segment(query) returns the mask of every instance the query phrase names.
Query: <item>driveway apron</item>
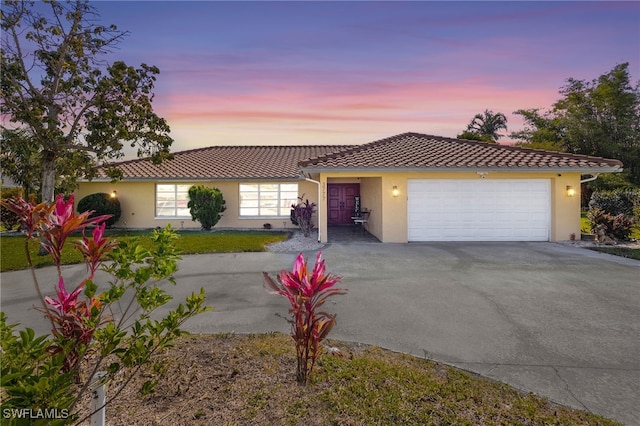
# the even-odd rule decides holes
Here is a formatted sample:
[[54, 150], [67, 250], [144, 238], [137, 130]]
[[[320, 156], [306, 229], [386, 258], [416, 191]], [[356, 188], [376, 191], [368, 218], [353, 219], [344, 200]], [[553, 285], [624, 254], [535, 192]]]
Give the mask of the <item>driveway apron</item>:
[[[324, 246], [323, 253], [329, 271], [344, 276], [340, 285], [350, 292], [329, 302], [326, 310], [339, 314], [330, 338], [374, 345], [453, 365], [540, 395], [562, 404], [594, 412], [630, 425], [640, 424], [640, 262], [553, 243], [442, 243], [394, 244], [346, 242]], [[225, 254], [185, 256], [176, 275], [177, 286], [164, 285], [175, 297], [175, 304], [203, 286], [206, 290], [208, 303], [215, 309], [191, 320], [185, 327], [195, 333], [235, 332], [239, 333], [288, 332], [288, 323], [274, 314], [287, 315], [286, 299], [267, 294], [262, 287], [262, 271], [274, 273], [291, 267], [297, 253], [233, 253]], [[2, 273], [2, 308], [11, 321], [34, 327], [41, 333], [48, 332], [47, 325], [31, 307], [37, 300], [27, 271]], [[65, 274], [76, 278], [82, 275], [83, 266], [65, 266]], [[44, 268], [37, 271], [43, 282], [53, 281], [54, 270]], [[314, 251], [306, 254], [313, 263]]]

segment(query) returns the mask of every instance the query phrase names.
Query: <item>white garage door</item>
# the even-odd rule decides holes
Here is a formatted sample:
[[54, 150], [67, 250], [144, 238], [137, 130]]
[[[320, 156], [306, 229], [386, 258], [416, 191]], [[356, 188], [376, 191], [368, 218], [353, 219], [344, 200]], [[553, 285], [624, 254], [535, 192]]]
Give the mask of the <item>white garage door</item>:
[[548, 241], [550, 233], [550, 181], [546, 179], [515, 179], [503, 180], [481, 179], [466, 180], [424, 179], [409, 179], [408, 184], [408, 241]]

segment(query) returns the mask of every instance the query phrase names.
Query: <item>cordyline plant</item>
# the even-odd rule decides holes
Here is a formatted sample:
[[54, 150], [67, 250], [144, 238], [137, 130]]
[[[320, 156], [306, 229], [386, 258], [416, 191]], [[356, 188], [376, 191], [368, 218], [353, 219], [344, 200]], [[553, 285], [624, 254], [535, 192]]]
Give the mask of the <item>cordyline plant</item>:
[[288, 299], [291, 307], [289, 311], [291, 318], [287, 320], [291, 325], [291, 335], [296, 344], [297, 362], [297, 368], [296, 377], [299, 384], [307, 385], [318, 356], [322, 349], [321, 343], [327, 336], [335, 324], [336, 314], [331, 315], [319, 309], [330, 296], [347, 294], [347, 290], [333, 287], [343, 278], [330, 273], [326, 274], [325, 262], [322, 258], [322, 253], [318, 252], [315, 265], [311, 273], [308, 272], [307, 262], [301, 252], [297, 257], [291, 272], [282, 270], [275, 281], [267, 272], [263, 272], [265, 289], [270, 293], [282, 295]]
[[316, 203], [310, 203], [308, 199], [303, 202], [304, 194], [298, 198], [298, 203], [292, 205], [291, 216], [291, 220], [294, 225], [298, 225], [302, 231], [305, 237], [309, 237], [311, 232], [313, 228], [312, 216], [315, 211]]
[[[3, 359], [1, 373], [2, 409], [62, 410], [63, 418], [42, 420], [42, 424], [65, 424], [84, 421], [91, 413], [81, 419], [75, 406], [90, 388], [94, 375], [101, 370], [107, 371], [101, 380], [106, 382], [118, 374], [124, 376], [123, 385], [110, 393], [107, 404], [116, 398], [142, 367], [151, 363], [151, 354], [171, 345], [174, 338], [184, 333], [179, 327], [188, 319], [209, 309], [204, 306], [204, 290], [187, 297], [186, 301], [159, 320], [151, 319], [150, 314], [171, 300], [171, 296], [157, 286], [157, 282], [166, 279], [175, 284], [174, 276], [179, 258], [173, 242], [177, 236], [169, 227], [153, 232], [154, 249], [148, 251], [134, 241], [117, 243], [104, 238], [105, 222], [110, 216], [90, 217], [92, 211], [75, 214], [73, 195], [66, 201], [60, 195], [54, 204], [28, 202], [21, 198], [2, 201], [2, 206], [18, 215], [26, 236], [25, 250], [33, 281], [41, 305], [40, 309], [51, 324], [51, 336], [36, 336], [32, 328], [14, 333], [17, 324], [8, 325], [6, 315], [0, 312], [0, 336]], [[41, 244], [54, 261], [57, 273], [56, 297], [44, 297], [30, 257], [29, 243], [39, 233]], [[62, 249], [71, 233], [82, 231], [82, 239], [74, 242], [75, 248], [80, 251], [87, 267], [87, 276], [70, 291], [62, 274], [61, 261]], [[97, 294], [98, 286], [94, 281], [99, 269], [113, 276], [102, 293]], [[152, 392], [155, 381], [149, 380], [143, 384], [141, 392]], [[94, 226], [89, 236], [85, 235], [88, 226]], [[8, 419], [10, 424], [18, 419]]]

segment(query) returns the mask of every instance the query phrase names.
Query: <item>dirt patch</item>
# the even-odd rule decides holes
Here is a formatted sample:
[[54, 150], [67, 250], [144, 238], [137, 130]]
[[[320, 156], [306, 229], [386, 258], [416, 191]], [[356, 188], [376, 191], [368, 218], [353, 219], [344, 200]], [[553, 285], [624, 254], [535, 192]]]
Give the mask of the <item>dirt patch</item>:
[[[162, 376], [151, 395], [141, 396], [138, 391], [144, 382], [153, 376], [145, 371], [123, 390], [116, 401], [107, 407], [107, 426], [142, 425], [225, 425], [280, 424], [280, 420], [292, 416], [284, 410], [289, 407], [288, 401], [299, 398], [310, 399], [304, 405], [304, 424], [313, 425], [315, 419], [322, 419], [323, 404], [312, 397], [323, 385], [306, 387], [297, 385], [295, 378], [295, 360], [292, 340], [286, 335], [235, 335], [231, 334], [226, 336], [192, 335], [181, 337], [172, 348], [156, 358]], [[108, 393], [113, 395], [123, 383], [121, 378], [109, 384]], [[274, 336], [280, 344], [274, 346], [273, 341]], [[82, 425], [90, 425], [89, 420]]]
[[[153, 394], [142, 397], [138, 392], [142, 384], [152, 376], [148, 370], [143, 371], [107, 409], [106, 419], [109, 426], [134, 425], [313, 425], [406, 424], [513, 424], [532, 425], [553, 424], [612, 425], [617, 423], [583, 412], [556, 405], [534, 395], [518, 391], [506, 385], [430, 361], [357, 343], [327, 342], [332, 346], [339, 348], [343, 357], [324, 355], [319, 358], [312, 383], [307, 386], [297, 385], [295, 378], [296, 359], [293, 342], [289, 336], [277, 333], [258, 335], [190, 335], [179, 338], [174, 347], [156, 356], [157, 371], [163, 374]], [[116, 378], [109, 386], [107, 395], [113, 395], [122, 384], [122, 378]]]

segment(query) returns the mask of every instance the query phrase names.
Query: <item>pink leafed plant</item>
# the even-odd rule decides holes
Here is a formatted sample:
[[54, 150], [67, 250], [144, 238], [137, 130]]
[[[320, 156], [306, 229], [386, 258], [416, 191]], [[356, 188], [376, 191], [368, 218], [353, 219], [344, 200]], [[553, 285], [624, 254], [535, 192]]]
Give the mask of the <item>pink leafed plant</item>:
[[61, 260], [61, 255], [62, 249], [67, 238], [75, 231], [83, 230], [90, 225], [96, 225], [110, 218], [110, 215], [106, 215], [93, 217], [89, 217], [93, 212], [89, 211], [78, 214], [74, 213], [74, 197], [72, 193], [65, 202], [62, 195], [58, 195], [52, 212], [47, 215], [41, 226], [43, 240], [42, 244], [45, 249], [50, 255], [55, 264], [59, 267]]
[[[27, 235], [25, 249], [36, 289], [42, 303], [42, 310], [51, 323], [52, 335], [56, 338], [49, 349], [52, 353], [65, 352], [63, 368], [65, 372], [76, 370], [83, 351], [91, 341], [94, 331], [101, 322], [102, 308], [99, 296], [93, 297], [94, 288], [90, 289], [85, 299], [81, 301], [80, 296], [89, 284], [94, 287], [93, 281], [95, 273], [101, 264], [104, 256], [116, 246], [116, 242], [105, 239], [103, 235], [105, 227], [104, 223], [110, 216], [89, 217], [93, 211], [74, 213], [74, 198], [71, 194], [66, 201], [60, 194], [54, 204], [28, 202], [21, 198], [3, 201], [2, 205], [18, 215]], [[33, 267], [27, 245], [29, 239], [34, 238], [35, 231], [41, 234], [41, 244], [51, 257], [58, 271], [58, 284], [56, 288], [56, 298], [49, 297], [43, 298], [39, 283], [33, 271]], [[61, 254], [68, 237], [75, 231], [83, 231], [84, 238], [75, 244], [82, 255], [90, 275], [76, 286], [73, 291], [68, 293], [61, 268]], [[92, 238], [86, 238], [84, 231], [90, 225], [96, 225], [92, 232]]]
[[[159, 319], [151, 318], [151, 313], [170, 302], [172, 297], [156, 284], [165, 279], [175, 285], [174, 275], [180, 257], [173, 241], [177, 236], [169, 226], [153, 233], [151, 250], [135, 242], [116, 242], [105, 238], [105, 222], [110, 216], [89, 217], [93, 212], [74, 213], [72, 195], [66, 200], [60, 195], [54, 204], [28, 202], [21, 198], [0, 200], [1, 206], [17, 215], [26, 234], [25, 251], [32, 277], [45, 317], [50, 321], [52, 338], [45, 336], [35, 337], [33, 330], [28, 328], [18, 336], [13, 331], [14, 325], [7, 325], [4, 313], [0, 312], [0, 330], [2, 334], [3, 372], [7, 371], [0, 386], [3, 407], [58, 407], [69, 410], [70, 418], [80, 424], [92, 414], [74, 408], [88, 400], [84, 397], [94, 383], [94, 375], [99, 371], [107, 372], [100, 382], [105, 383], [117, 376], [124, 377], [123, 382], [104, 404], [112, 402], [133, 379], [144, 365], [157, 366], [152, 354], [170, 346], [174, 339], [183, 333], [180, 328], [187, 319], [206, 311], [204, 290], [190, 296]], [[29, 242], [39, 236], [41, 244], [56, 265], [55, 296], [43, 297], [29, 251]], [[71, 286], [63, 277], [61, 265], [62, 248], [74, 232], [82, 232], [82, 238], [72, 243], [82, 255], [87, 268], [86, 278]], [[99, 270], [111, 277], [100, 293], [94, 280]], [[155, 381], [148, 378], [139, 390], [144, 394], [152, 392]]]
[[[45, 297], [45, 302], [51, 306], [47, 314], [49, 318], [55, 325], [51, 333], [56, 339], [49, 349], [52, 353], [65, 352], [63, 367], [64, 372], [76, 370], [81, 359], [80, 355], [90, 343], [97, 327], [101, 322], [100, 317], [102, 313], [102, 304], [97, 297], [87, 297], [84, 301], [79, 298], [84, 286], [85, 281], [69, 294], [66, 289], [63, 277], [60, 277], [56, 292], [57, 298]], [[66, 342], [69, 347], [65, 347], [59, 342]]]
[[104, 231], [106, 226], [106, 222], [103, 222], [92, 230], [92, 238], [88, 238], [83, 231], [83, 236], [82, 240], [74, 242], [76, 248], [80, 251], [91, 274], [90, 279], [93, 279], [96, 271], [101, 264], [103, 256], [119, 244], [115, 241], [104, 238]]
[[295, 342], [297, 355], [297, 372], [296, 377], [299, 384], [307, 384], [317, 359], [322, 349], [320, 344], [327, 336], [335, 324], [336, 315], [318, 310], [330, 296], [347, 294], [347, 290], [333, 287], [343, 278], [326, 272], [325, 262], [322, 258], [322, 253], [318, 252], [313, 270], [309, 273], [306, 260], [301, 252], [297, 257], [291, 272], [282, 270], [275, 281], [268, 273], [264, 272], [265, 288], [269, 293], [281, 295], [289, 299], [291, 319], [288, 320], [292, 326], [291, 335]]

